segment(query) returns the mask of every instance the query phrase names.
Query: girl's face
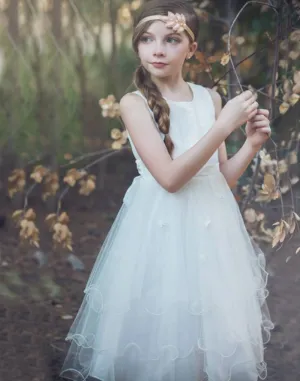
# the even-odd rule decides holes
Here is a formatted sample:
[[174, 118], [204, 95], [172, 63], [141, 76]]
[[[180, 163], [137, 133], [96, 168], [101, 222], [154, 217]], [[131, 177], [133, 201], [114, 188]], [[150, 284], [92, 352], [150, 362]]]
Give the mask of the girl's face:
[[[186, 33], [187, 32], [178, 33], [169, 28], [167, 28], [164, 22], [157, 20], [151, 24], [149, 28], [141, 36], [138, 45], [138, 53], [142, 64], [149, 73], [155, 77], [163, 78], [181, 73], [183, 64], [187, 57], [191, 57], [197, 49], [197, 43], [195, 42], [191, 43]], [[156, 63], [162, 63], [160, 65]]]

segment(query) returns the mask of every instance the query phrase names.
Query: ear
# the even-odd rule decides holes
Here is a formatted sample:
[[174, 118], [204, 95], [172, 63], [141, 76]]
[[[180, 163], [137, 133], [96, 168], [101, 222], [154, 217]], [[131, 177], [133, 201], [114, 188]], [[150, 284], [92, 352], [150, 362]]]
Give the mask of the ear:
[[198, 46], [197, 42], [194, 42], [190, 44], [189, 49], [189, 53], [187, 55], [187, 59], [190, 59], [194, 54], [197, 50]]

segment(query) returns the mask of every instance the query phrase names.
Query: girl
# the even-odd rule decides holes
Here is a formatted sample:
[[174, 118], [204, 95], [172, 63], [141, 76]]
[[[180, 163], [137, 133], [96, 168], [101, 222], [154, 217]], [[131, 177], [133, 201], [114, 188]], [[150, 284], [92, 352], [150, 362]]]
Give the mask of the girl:
[[[62, 376], [76, 380], [96, 379], [104, 381], [253, 381], [266, 378], [266, 364], [264, 360], [264, 343], [269, 342], [272, 325], [266, 303], [268, 293], [266, 289], [267, 275], [264, 255], [247, 234], [240, 211], [230, 188], [234, 186], [270, 133], [267, 110], [258, 109], [255, 95], [247, 91], [230, 100], [222, 110], [220, 95], [199, 85], [185, 82], [181, 74], [184, 61], [192, 56], [197, 48], [198, 21], [196, 14], [187, 1], [151, 0], [146, 3], [135, 23], [132, 45], [140, 60], [134, 79], [137, 91], [125, 95], [120, 102], [121, 114], [127, 130], [139, 173], [126, 193], [123, 204], [102, 247], [86, 286], [84, 299], [66, 339], [72, 342], [61, 372]], [[246, 122], [247, 139], [241, 149], [230, 159], [226, 158], [225, 138]]]

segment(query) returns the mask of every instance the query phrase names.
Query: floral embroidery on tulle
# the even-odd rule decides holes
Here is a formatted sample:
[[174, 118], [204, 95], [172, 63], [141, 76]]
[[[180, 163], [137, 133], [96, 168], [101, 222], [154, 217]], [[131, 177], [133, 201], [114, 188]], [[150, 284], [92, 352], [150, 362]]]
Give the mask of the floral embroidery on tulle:
[[204, 224], [206, 228], [207, 227], [210, 225], [211, 221], [211, 220], [207, 218]]
[[167, 226], [167, 222], [162, 220], [160, 220], [159, 219], [158, 224], [161, 228]]

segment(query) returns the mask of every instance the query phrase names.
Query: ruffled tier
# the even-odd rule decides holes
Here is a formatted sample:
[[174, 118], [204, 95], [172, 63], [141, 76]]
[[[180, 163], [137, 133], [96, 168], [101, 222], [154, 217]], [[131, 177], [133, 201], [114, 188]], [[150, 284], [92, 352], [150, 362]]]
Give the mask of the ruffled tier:
[[137, 177], [125, 196], [124, 202], [100, 251], [87, 284], [82, 304], [66, 338], [71, 344], [60, 374], [63, 377], [75, 380], [85, 380], [91, 377], [104, 381], [256, 381], [258, 377], [265, 379], [268, 372], [264, 360], [264, 344], [270, 340], [270, 331], [273, 327], [266, 302], [268, 292], [266, 288], [268, 275], [265, 269], [265, 257], [259, 248], [250, 238], [246, 230], [237, 204], [222, 174], [214, 173], [195, 178], [179, 191], [173, 194], [168, 193], [152, 179]]

